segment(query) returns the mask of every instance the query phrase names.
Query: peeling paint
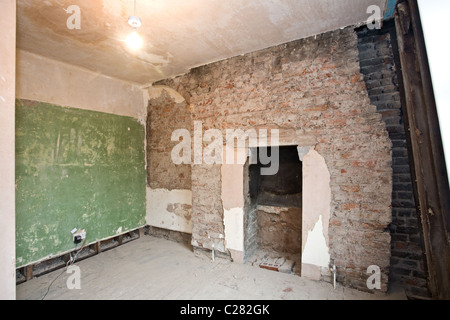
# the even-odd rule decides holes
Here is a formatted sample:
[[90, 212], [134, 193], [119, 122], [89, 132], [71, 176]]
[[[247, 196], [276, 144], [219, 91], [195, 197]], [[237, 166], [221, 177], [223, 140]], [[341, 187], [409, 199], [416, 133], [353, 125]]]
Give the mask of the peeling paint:
[[175, 90], [167, 86], [162, 86], [156, 85], [148, 88], [147, 93], [148, 91], [148, 99], [155, 99], [160, 98], [164, 90], [174, 101], [176, 102], [174, 103], [181, 103], [185, 101], [184, 97], [181, 95]]
[[308, 231], [308, 233], [304, 249], [302, 255], [302, 263], [306, 263], [318, 266], [327, 267], [330, 260], [329, 248], [328, 247], [325, 239], [323, 227], [322, 215], [320, 215], [312, 230]]
[[146, 221], [148, 225], [169, 229], [170, 230], [188, 233], [192, 233], [192, 224], [191, 220], [192, 208], [192, 190], [182, 190], [154, 189], [147, 187], [147, 206]]
[[19, 264], [29, 264], [45, 257], [73, 249], [73, 242], [70, 232], [75, 224], [87, 230], [87, 242], [105, 238], [123, 230], [145, 225], [145, 179], [144, 128], [133, 118], [59, 106], [31, 101], [16, 100], [16, 202], [16, 251]]
[[302, 221], [302, 262], [313, 265], [327, 267], [330, 257], [328, 250], [329, 242], [328, 231], [328, 227], [331, 211], [331, 201], [330, 174], [324, 158], [316, 151], [311, 147], [307, 154], [303, 156], [302, 160], [303, 170], [303, 183], [302, 204], [303, 208]]
[[384, 18], [385, 20], [393, 18], [394, 14], [395, 7], [397, 2], [397, 0], [387, 0], [386, 3], [386, 5], [384, 13]]
[[227, 249], [231, 249], [239, 251], [244, 251], [244, 233], [243, 220], [244, 222], [243, 215], [244, 215], [243, 208], [231, 208], [230, 210], [224, 209], [224, 218], [225, 240], [225, 245]]
[[176, 203], [169, 203], [166, 208], [167, 212], [173, 213], [178, 216], [182, 217], [189, 221], [191, 220], [191, 217], [192, 205], [188, 204]]

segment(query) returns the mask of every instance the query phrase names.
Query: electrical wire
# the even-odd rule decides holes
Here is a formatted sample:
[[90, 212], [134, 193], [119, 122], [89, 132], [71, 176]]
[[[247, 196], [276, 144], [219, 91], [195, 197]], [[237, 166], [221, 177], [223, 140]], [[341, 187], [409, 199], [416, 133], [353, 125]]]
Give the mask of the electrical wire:
[[72, 253], [70, 253], [70, 257], [69, 261], [67, 261], [65, 266], [61, 273], [58, 274], [51, 282], [47, 288], [47, 290], [43, 297], [42, 296], [41, 300], [44, 300], [48, 293], [49, 293], [50, 289], [53, 284], [63, 273], [67, 271], [68, 267], [73, 265], [74, 264], [77, 257], [84, 247], [86, 242], [86, 238], [85, 238], [80, 248], [75, 254], [73, 258], [72, 257]]

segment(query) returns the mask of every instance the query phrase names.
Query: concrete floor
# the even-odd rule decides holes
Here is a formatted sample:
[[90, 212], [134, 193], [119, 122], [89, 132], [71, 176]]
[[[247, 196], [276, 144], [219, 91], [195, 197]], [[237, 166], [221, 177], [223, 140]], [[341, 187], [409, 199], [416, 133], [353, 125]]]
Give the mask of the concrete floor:
[[72, 275], [60, 269], [18, 285], [16, 295], [18, 300], [39, 300], [43, 298], [51, 284], [50, 289], [45, 297], [46, 300], [72, 299], [95, 300], [99, 299], [112, 300], [119, 299], [184, 300], [302, 300], [311, 299], [318, 300], [329, 299], [333, 300], [352, 299], [406, 299], [404, 293], [400, 289], [388, 294], [370, 294], [346, 288], [339, 285], [334, 290], [332, 284], [305, 279], [293, 274], [288, 274], [262, 269], [252, 265], [234, 263], [222, 258], [215, 258], [214, 262], [204, 254], [195, 253], [185, 245], [171, 241], [147, 235], [143, 237], [76, 263], [80, 271], [80, 289], [68, 289], [67, 281]]

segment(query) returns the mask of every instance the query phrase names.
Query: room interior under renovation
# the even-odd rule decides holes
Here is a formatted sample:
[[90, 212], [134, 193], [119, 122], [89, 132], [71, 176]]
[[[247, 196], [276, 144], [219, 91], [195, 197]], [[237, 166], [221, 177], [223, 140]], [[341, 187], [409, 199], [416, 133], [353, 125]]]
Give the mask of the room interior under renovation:
[[0, 97], [0, 177], [0, 299], [15, 300], [450, 300], [450, 195], [437, 96], [440, 83], [432, 76], [424, 6], [438, 1], [397, 0], [306, 0], [284, 1], [230, 0], [1, 0]]

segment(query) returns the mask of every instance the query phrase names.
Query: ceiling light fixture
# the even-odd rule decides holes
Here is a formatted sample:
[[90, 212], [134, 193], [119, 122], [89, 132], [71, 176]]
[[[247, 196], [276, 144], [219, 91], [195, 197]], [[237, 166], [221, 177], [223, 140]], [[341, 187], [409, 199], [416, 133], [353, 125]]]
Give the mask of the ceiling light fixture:
[[141, 38], [137, 31], [137, 27], [138, 29], [141, 25], [141, 21], [140, 18], [136, 16], [136, 0], [134, 0], [134, 10], [133, 15], [128, 18], [128, 24], [133, 28], [133, 32], [128, 36], [126, 41], [128, 45], [132, 50], [136, 50], [142, 47], [142, 43], [143, 43]]

